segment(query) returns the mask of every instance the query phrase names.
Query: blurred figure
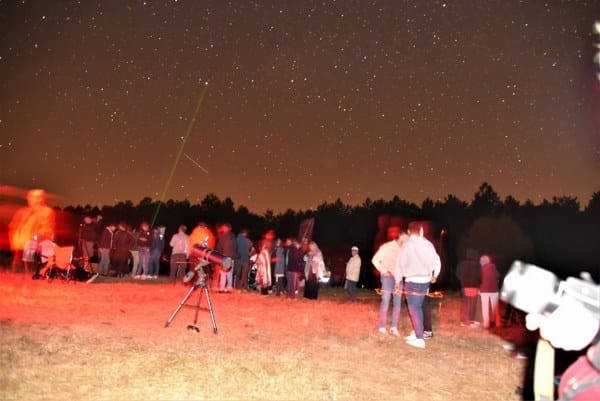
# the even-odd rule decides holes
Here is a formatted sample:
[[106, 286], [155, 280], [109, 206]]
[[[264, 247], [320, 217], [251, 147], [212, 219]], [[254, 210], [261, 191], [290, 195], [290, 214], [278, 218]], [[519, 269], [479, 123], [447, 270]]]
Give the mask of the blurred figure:
[[277, 238], [275, 242], [275, 267], [274, 271], [276, 286], [276, 295], [278, 296], [283, 293], [284, 289], [285, 273], [285, 250], [283, 246], [281, 238]]
[[490, 328], [490, 312], [496, 327], [501, 326], [498, 311], [499, 285], [499, 274], [495, 265], [487, 254], [480, 257], [481, 273], [481, 282], [479, 290], [481, 301], [483, 328]]
[[112, 247], [113, 237], [116, 227], [114, 224], [109, 224], [101, 231], [98, 242], [99, 264], [98, 273], [103, 276], [107, 276], [109, 274], [110, 266], [110, 254]]
[[[228, 222], [220, 226], [220, 234], [217, 243], [216, 250], [223, 255], [229, 257], [234, 261], [239, 259], [236, 237], [231, 231], [231, 226]], [[225, 269], [223, 266], [219, 266], [219, 292], [224, 293], [230, 293], [233, 287], [233, 275], [234, 267], [230, 267], [229, 269]]]
[[262, 241], [262, 248], [258, 255], [256, 260], [257, 268], [256, 280], [262, 295], [268, 295], [268, 291], [272, 284], [271, 267], [271, 256], [270, 241]]
[[358, 247], [354, 246], [351, 249], [351, 257], [348, 261], [346, 267], [346, 277], [345, 288], [348, 292], [350, 296], [351, 301], [355, 304], [357, 297], [357, 283], [359, 279], [361, 266], [361, 259], [359, 255], [359, 251]]
[[466, 259], [460, 262], [457, 269], [457, 275], [461, 283], [462, 291], [462, 296], [460, 314], [460, 325], [469, 325], [473, 327], [477, 327], [479, 323], [475, 320], [477, 297], [481, 281], [481, 268], [479, 260], [479, 254], [475, 249], [468, 248], [466, 251]]
[[316, 300], [318, 298], [319, 288], [319, 280], [325, 275], [325, 267], [323, 254], [316, 243], [317, 242], [311, 241], [308, 246], [308, 251], [305, 257], [305, 276], [306, 280], [304, 292], [304, 298]]
[[154, 234], [147, 222], [143, 221], [140, 225], [140, 231], [138, 236], [137, 243], [139, 255], [139, 266], [137, 274], [134, 278], [139, 278], [144, 279], [148, 278], [149, 274], [150, 252], [153, 245], [154, 238]]
[[180, 225], [177, 233], [172, 236], [169, 244], [172, 249], [170, 263], [170, 280], [173, 284], [180, 278], [182, 277], [185, 272], [189, 253], [189, 248], [190, 237], [186, 234], [187, 228], [185, 225]]
[[383, 334], [387, 333], [388, 312], [390, 299], [393, 303], [392, 318], [390, 328], [391, 335], [399, 336], [398, 325], [401, 308], [401, 287], [395, 289], [395, 282], [394, 273], [401, 246], [408, 237], [406, 234], [400, 234], [398, 231], [398, 236], [381, 245], [372, 258], [372, 263], [378, 272], [381, 283], [381, 301], [379, 315], [379, 332]]
[[160, 268], [160, 259], [164, 248], [165, 242], [164, 235], [166, 227], [163, 226], [152, 229], [153, 239], [152, 244], [150, 249], [149, 266], [148, 278], [157, 279], [159, 274]]
[[287, 249], [286, 257], [287, 267], [287, 295], [288, 299], [296, 299], [299, 287], [299, 282], [304, 270], [304, 262], [303, 258], [304, 254], [301, 244], [297, 239], [289, 240], [290, 244]]
[[234, 266], [235, 270], [235, 288], [246, 290], [248, 289], [248, 277], [250, 266], [250, 256], [253, 251], [253, 246], [252, 242], [248, 237], [248, 229], [242, 229], [238, 234], [236, 238], [239, 257]]
[[46, 205], [46, 200], [45, 191], [40, 189], [33, 189], [28, 192], [26, 197], [28, 205], [17, 210], [8, 226], [10, 246], [13, 253], [13, 259], [12, 268], [14, 272], [22, 261], [22, 253], [26, 243], [36, 235], [39, 242], [54, 238], [56, 213], [53, 209]]
[[408, 310], [414, 333], [404, 338], [407, 344], [417, 348], [425, 348], [423, 316], [423, 302], [429, 290], [429, 285], [436, 282], [441, 269], [441, 260], [432, 243], [422, 235], [422, 226], [415, 222], [411, 222], [408, 227], [408, 238], [403, 244], [398, 256], [395, 273], [396, 282], [400, 282], [404, 277], [404, 291], [406, 295]]

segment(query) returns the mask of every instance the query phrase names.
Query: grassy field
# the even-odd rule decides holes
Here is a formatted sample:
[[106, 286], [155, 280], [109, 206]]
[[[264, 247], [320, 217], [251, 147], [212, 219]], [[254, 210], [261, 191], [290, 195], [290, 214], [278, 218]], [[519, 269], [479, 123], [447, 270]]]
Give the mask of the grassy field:
[[[424, 350], [407, 346], [402, 339], [377, 332], [379, 297], [373, 290], [361, 290], [358, 303], [352, 305], [341, 288], [322, 288], [319, 301], [291, 300], [254, 293], [211, 294], [219, 332], [215, 336], [208, 312], [201, 309], [198, 321], [199, 333], [185, 328], [194, 318], [194, 307], [183, 307], [168, 328], [163, 327], [188, 290], [183, 284], [172, 285], [160, 279], [152, 282], [106, 279], [92, 284], [34, 281], [23, 275], [0, 272], [0, 400], [377, 400], [519, 400], [527, 360], [513, 359], [503, 348], [509, 338], [517, 342], [527, 340], [519, 329], [499, 329], [494, 332], [459, 326], [458, 321], [459, 295], [446, 292], [433, 311], [435, 337]], [[405, 335], [411, 330], [404, 305], [401, 326]], [[201, 291], [195, 291], [189, 301], [195, 304]]]

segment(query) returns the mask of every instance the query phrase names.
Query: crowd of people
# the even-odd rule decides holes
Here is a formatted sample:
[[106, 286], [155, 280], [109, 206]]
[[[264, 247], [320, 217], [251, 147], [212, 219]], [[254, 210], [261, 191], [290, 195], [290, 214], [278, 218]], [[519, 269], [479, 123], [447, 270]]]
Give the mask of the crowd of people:
[[[186, 225], [180, 225], [175, 233], [169, 239], [165, 238], [165, 226], [151, 228], [147, 221], [142, 221], [137, 228], [123, 222], [106, 224], [101, 216], [84, 216], [79, 227], [78, 242], [73, 254], [89, 271], [100, 276], [130, 277], [134, 279], [149, 280], [158, 278], [161, 260], [168, 261], [170, 283], [181, 283], [187, 272], [199, 268], [203, 269], [219, 293], [256, 290], [264, 295], [273, 294], [293, 299], [298, 298], [303, 287], [302, 296], [308, 299], [317, 299], [321, 282], [327, 273], [324, 256], [316, 243], [305, 238], [276, 238], [273, 230], [267, 231], [256, 244], [249, 237], [249, 231], [243, 228], [235, 235], [229, 222], [212, 227], [200, 221], [189, 234]], [[23, 246], [22, 260], [28, 272], [49, 264], [56, 252], [56, 245], [49, 237], [42, 243], [33, 238]], [[356, 287], [360, 272], [360, 260], [357, 247], [353, 247], [348, 265], [346, 285], [350, 299], [355, 303], [357, 295]], [[209, 250], [233, 262], [228, 265], [205, 262], [203, 250]]]

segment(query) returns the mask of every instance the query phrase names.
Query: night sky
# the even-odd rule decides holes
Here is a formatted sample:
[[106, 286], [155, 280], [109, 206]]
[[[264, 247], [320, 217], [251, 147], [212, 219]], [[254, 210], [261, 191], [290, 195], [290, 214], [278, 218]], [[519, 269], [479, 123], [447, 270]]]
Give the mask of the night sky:
[[[200, 202], [208, 192], [257, 212], [307, 209], [339, 198], [349, 205], [362, 204], [367, 197], [389, 199], [396, 195], [419, 204], [426, 198], [443, 200], [449, 193], [469, 202], [481, 184], [488, 181], [502, 198], [512, 194], [517, 200], [537, 203], [555, 196], [576, 196], [584, 207], [600, 185], [600, 84], [593, 59], [598, 36], [593, 32], [594, 21], [600, 18], [600, 4], [596, 1], [358, 1], [354, 0], [160, 1], [0, 1], [0, 184], [29, 188], [40, 187], [58, 195], [53, 205], [109, 205], [129, 199], [136, 204], [144, 197], [172, 199]], [[194, 108], [200, 107], [193, 125]]]

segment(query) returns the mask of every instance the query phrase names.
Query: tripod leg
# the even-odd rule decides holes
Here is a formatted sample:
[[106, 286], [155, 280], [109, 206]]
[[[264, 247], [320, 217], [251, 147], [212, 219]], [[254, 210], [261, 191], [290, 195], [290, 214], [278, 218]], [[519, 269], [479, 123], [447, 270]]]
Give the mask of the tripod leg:
[[190, 289], [181, 301], [173, 313], [166, 322], [164, 326], [165, 328], [169, 326], [169, 325], [175, 317], [176, 315], [179, 311], [185, 304], [187, 300], [191, 295], [196, 288], [196, 287], [192, 285]]
[[194, 325], [198, 324], [197, 323], [199, 313], [200, 305], [202, 297], [202, 291], [199, 292], [198, 300], [196, 306], [196, 308], [194, 320]]
[[206, 296], [207, 301], [211, 319], [213, 327], [213, 331], [216, 335], [218, 330], [217, 327], [213, 309], [212, 306], [208, 289], [205, 287], [204, 289]]

